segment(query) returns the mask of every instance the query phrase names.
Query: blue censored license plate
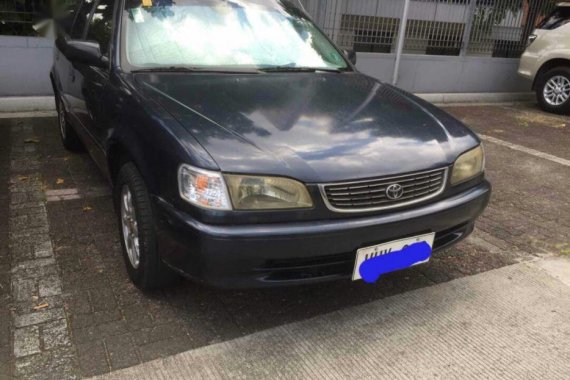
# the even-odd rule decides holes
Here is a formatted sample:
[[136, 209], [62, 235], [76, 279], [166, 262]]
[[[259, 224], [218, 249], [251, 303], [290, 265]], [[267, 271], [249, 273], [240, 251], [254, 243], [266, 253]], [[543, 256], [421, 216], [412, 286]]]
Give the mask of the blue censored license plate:
[[429, 261], [435, 236], [435, 232], [423, 235], [415, 236], [373, 246], [359, 249], [357, 252], [355, 265], [352, 278], [353, 281], [363, 279], [367, 282], [375, 282], [378, 277], [382, 274], [403, 269]]

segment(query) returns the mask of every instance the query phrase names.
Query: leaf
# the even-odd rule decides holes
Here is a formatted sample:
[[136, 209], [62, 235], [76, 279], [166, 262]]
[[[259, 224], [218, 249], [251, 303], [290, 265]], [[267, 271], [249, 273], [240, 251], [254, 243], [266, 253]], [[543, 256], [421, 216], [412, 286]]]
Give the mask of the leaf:
[[64, 184], [65, 180], [64, 182], [64, 179], [60, 178], [57, 178], [56, 183], [56, 185], [59, 185]]
[[24, 143], [29, 144], [27, 143], [32, 143], [36, 144], [40, 142], [40, 140], [36, 138], [28, 138], [30, 139], [26, 139], [25, 138]]
[[38, 305], [33, 308], [34, 311], [36, 311], [44, 309], [48, 307], [49, 305], [49, 304], [45, 302], [43, 303]]
[[84, 206], [83, 209], [84, 212], [89, 212], [93, 210], [94, 209], [90, 206]]
[[19, 176], [18, 179], [19, 181], [23, 182], [28, 180], [28, 177], [26, 176]]

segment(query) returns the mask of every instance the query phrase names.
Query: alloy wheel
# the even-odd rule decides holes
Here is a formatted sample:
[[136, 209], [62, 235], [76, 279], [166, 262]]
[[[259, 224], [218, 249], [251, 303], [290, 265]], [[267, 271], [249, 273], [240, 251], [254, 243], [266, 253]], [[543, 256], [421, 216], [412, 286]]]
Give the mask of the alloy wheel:
[[139, 233], [135, 210], [131, 192], [127, 184], [122, 187], [121, 198], [121, 220], [124, 243], [130, 263], [133, 268], [137, 269], [140, 263]]
[[543, 90], [543, 95], [545, 100], [549, 105], [554, 106], [559, 106], [567, 102], [570, 97], [570, 79], [566, 78], [566, 76], [558, 75], [553, 77], [548, 81], [546, 83]]

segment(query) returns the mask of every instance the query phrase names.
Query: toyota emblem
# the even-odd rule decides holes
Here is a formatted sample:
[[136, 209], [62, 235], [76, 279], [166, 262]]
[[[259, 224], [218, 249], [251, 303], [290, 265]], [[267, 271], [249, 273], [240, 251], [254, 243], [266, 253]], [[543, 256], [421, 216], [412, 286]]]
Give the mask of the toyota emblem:
[[402, 197], [404, 193], [404, 189], [402, 185], [398, 184], [392, 184], [387, 187], [385, 192], [387, 197], [392, 200], [396, 200]]

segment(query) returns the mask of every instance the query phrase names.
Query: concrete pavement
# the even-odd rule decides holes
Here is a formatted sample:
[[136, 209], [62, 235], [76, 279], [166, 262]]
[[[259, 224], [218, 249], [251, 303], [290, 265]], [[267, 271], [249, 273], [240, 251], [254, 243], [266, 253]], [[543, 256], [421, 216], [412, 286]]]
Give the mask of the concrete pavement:
[[125, 379], [249, 378], [326, 379], [344, 378], [445, 379], [495, 378], [510, 379], [568, 379], [570, 371], [570, 258], [551, 257], [513, 265], [398, 295], [367, 304], [338, 311], [301, 322], [289, 324], [226, 342], [204, 347], [102, 376], [98, 380]]
[[[189, 351], [201, 358], [223, 358], [224, 362], [212, 367], [211, 375], [221, 377], [254, 375], [239, 367], [262, 356], [262, 364], [269, 369], [285, 365], [277, 353], [253, 351], [213, 351], [227, 346], [217, 344], [256, 334], [300, 322], [318, 320], [359, 306], [367, 320], [359, 321], [357, 312], [334, 324], [345, 337], [329, 354], [323, 342], [335, 333], [315, 325], [315, 336], [306, 333], [307, 329], [289, 330], [301, 337], [300, 342], [280, 336], [274, 346], [294, 359], [289, 364], [299, 377], [313, 376], [309, 365], [313, 348], [325, 361], [346, 355], [347, 360], [326, 365], [331, 371], [315, 373], [322, 377], [350, 367], [350, 377], [374, 372], [387, 378], [389, 368], [407, 378], [436, 376], [461, 377], [455, 363], [465, 363], [449, 354], [442, 342], [464, 333], [485, 337], [461, 342], [464, 356], [487, 349], [489, 339], [481, 325], [488, 320], [473, 318], [479, 329], [455, 324], [471, 320], [469, 309], [464, 319], [450, 319], [442, 311], [472, 306], [471, 302], [457, 302], [471, 293], [453, 293], [453, 287], [443, 287], [438, 298], [451, 291], [430, 316], [447, 318], [447, 324], [438, 321], [439, 336], [428, 335], [416, 325], [432, 323], [407, 312], [409, 302], [395, 311], [402, 320], [375, 310], [389, 304], [379, 300], [448, 282], [530, 260], [548, 268], [563, 281], [570, 281], [569, 269], [554, 260], [535, 260], [546, 255], [570, 255], [570, 204], [567, 197], [570, 184], [569, 117], [544, 114], [531, 105], [447, 107], [448, 111], [483, 135], [487, 154], [487, 174], [494, 187], [493, 199], [470, 238], [435, 256], [429, 264], [383, 276], [376, 285], [345, 281], [303, 287], [226, 291], [208, 288], [187, 281], [151, 294], [142, 294], [130, 283], [125, 272], [109, 188], [87, 154], [70, 154], [61, 147], [56, 119], [45, 115], [0, 115], [0, 195], [0, 379], [67, 379], [96, 376]], [[359, 327], [360, 335], [371, 335], [387, 346], [372, 363], [384, 363], [384, 372], [374, 369], [355, 371], [358, 363], [351, 350], [364, 353], [376, 349], [348, 328], [359, 323], [369, 327]], [[525, 372], [513, 362], [520, 354], [520, 341], [513, 339], [514, 351], [509, 352], [509, 340], [519, 335], [509, 330], [499, 348], [507, 353], [490, 353], [491, 360], [500, 356], [503, 371], [510, 363], [516, 376]], [[557, 366], [561, 352], [551, 348], [552, 341], [526, 339], [537, 346], [538, 358]], [[516, 307], [502, 322], [518, 321], [529, 313], [526, 307]], [[538, 376], [547, 371], [536, 365], [521, 377]], [[478, 370], [469, 369], [468, 374], [476, 372], [498, 377], [491, 367]], [[439, 339], [430, 352], [416, 335], [431, 343]], [[555, 342], [567, 340], [567, 329], [561, 333]], [[541, 319], [540, 309], [530, 312], [535, 320]], [[259, 372], [273, 378], [275, 372]], [[192, 377], [192, 371], [179, 377]], [[409, 373], [410, 366], [420, 369]], [[145, 370], [151, 376], [159, 373]]]

